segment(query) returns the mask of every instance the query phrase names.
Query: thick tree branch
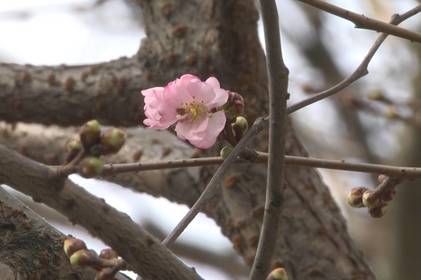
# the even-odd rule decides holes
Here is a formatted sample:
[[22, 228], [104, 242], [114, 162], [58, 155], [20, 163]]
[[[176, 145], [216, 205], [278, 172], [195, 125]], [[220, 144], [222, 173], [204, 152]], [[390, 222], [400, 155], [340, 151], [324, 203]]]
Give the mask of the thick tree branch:
[[127, 215], [120, 212], [110, 206], [102, 199], [97, 198], [67, 179], [55, 178], [53, 170], [46, 166], [26, 158], [0, 145], [0, 183], [8, 185], [30, 196], [37, 201], [42, 202], [64, 214], [74, 223], [82, 225], [94, 235], [99, 237], [114, 249], [145, 279], [201, 279], [192, 269], [187, 267], [170, 252], [160, 245], [158, 241], [133, 222]]
[[[252, 120], [266, 111], [266, 75], [264, 69], [264, 56], [259, 44], [256, 30], [257, 14], [252, 0], [191, 0], [170, 2], [155, 0], [141, 2], [145, 15], [145, 24], [149, 39], [145, 41], [142, 48], [150, 52], [144, 62], [149, 68], [150, 85], [161, 85], [185, 72], [197, 73], [203, 78], [213, 74], [219, 78], [224, 87], [240, 92], [247, 101], [247, 115]], [[345, 222], [318, 174], [312, 169], [287, 167], [285, 175], [286, 184], [284, 208], [280, 223], [287, 226], [277, 233], [284, 237], [276, 245], [275, 256], [272, 264], [282, 263], [295, 279], [316, 280], [328, 277], [332, 279], [374, 279], [359, 251], [355, 248], [347, 232]], [[261, 223], [261, 215], [264, 203], [264, 184], [266, 171], [263, 165], [245, 163], [233, 166], [227, 173], [224, 185], [203, 211], [210, 216], [220, 225], [223, 233], [231, 239], [237, 252], [250, 264], [254, 256]], [[203, 182], [208, 181], [214, 170], [207, 168], [191, 168], [187, 169], [143, 172], [139, 174], [121, 174], [109, 179], [137, 190], [191, 206], [203, 189]], [[141, 129], [136, 129], [121, 152], [110, 160], [114, 162], [127, 162], [138, 161], [143, 151], [142, 160], [149, 160], [190, 157], [194, 151], [165, 133], [146, 132]], [[0, 142], [16, 147], [22, 152], [54, 164], [63, 156], [62, 147], [71, 134], [60, 131], [49, 134], [53, 130], [44, 128], [38, 133], [22, 132], [18, 126], [17, 130], [9, 132], [8, 137], [0, 136]], [[289, 154], [306, 156], [306, 152], [291, 132], [286, 135], [286, 150]], [[139, 123], [128, 115], [126, 120], [112, 118], [114, 111], [102, 112], [102, 122], [116, 125]], [[256, 142], [262, 151], [266, 144], [266, 139], [263, 134]], [[80, 124], [82, 120], [69, 115], [68, 125], [75, 118], [74, 124]], [[89, 109], [95, 106], [94, 102], [89, 101]], [[127, 103], [127, 109], [135, 105]], [[114, 108], [111, 104], [105, 108]]]
[[[45, 222], [45, 220], [36, 214], [21, 202], [6, 191], [0, 187], [0, 260], [0, 274], [3, 279], [17, 280], [20, 279], [48, 279], [52, 278], [66, 280], [74, 279], [91, 280], [95, 278], [95, 271], [88, 269], [82, 269], [71, 266], [62, 249], [64, 235]], [[10, 275], [6, 272], [5, 267], [9, 267]]]
[[[350, 279], [349, 274], [359, 275], [361, 279], [373, 279], [359, 252], [349, 240], [342, 218], [338, 220], [339, 211], [326, 188], [321, 182], [317, 173], [308, 168], [286, 167], [286, 185], [284, 205], [284, 213], [281, 218], [281, 224], [286, 224], [278, 234], [283, 236], [276, 246], [275, 258], [272, 264], [281, 264], [288, 268], [292, 275], [301, 279], [323, 279], [323, 277], [313, 277], [312, 270], [299, 270], [298, 268], [308, 262], [318, 266], [318, 271], [327, 271], [322, 275], [336, 275], [333, 279]], [[266, 169], [264, 165], [247, 162], [233, 165], [225, 177], [223, 186], [205, 208], [204, 212], [215, 220], [221, 227], [223, 233], [232, 241], [237, 252], [244, 257], [248, 264], [253, 260], [259, 234], [264, 204], [264, 185]], [[145, 192], [154, 196], [164, 197], [172, 201], [191, 206], [197, 199], [203, 189], [203, 182], [213, 174], [207, 167], [188, 168], [117, 174], [106, 178], [111, 181], [131, 188], [136, 191]], [[168, 133], [142, 129], [128, 130], [128, 138], [125, 146], [116, 156], [109, 158], [110, 162], [148, 162], [160, 159], [167, 160], [193, 156], [192, 150], [176, 141], [176, 137]], [[0, 131], [0, 142], [17, 149], [29, 156], [53, 165], [62, 162], [64, 142], [71, 138], [74, 132], [48, 128], [30, 129], [19, 124], [14, 130]], [[287, 135], [287, 152], [292, 155], [308, 155], [292, 135]], [[346, 264], [345, 266], [337, 267], [338, 260]], [[320, 264], [320, 255], [327, 261]], [[315, 242], [320, 245], [314, 247]], [[319, 234], [324, 231], [326, 235]]]

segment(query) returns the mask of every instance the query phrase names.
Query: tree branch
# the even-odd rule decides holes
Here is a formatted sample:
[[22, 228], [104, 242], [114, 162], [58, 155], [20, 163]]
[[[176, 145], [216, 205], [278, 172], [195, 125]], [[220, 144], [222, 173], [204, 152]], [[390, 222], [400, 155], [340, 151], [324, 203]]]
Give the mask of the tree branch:
[[396, 36], [405, 39], [421, 43], [421, 34], [416, 32], [410, 31], [406, 29], [389, 24], [382, 21], [367, 17], [350, 11], [321, 0], [297, 0], [337, 16], [348, 20], [352, 22], [356, 25], [356, 28], [360, 28], [372, 30]]
[[[326, 90], [319, 93], [315, 94], [308, 98], [295, 104], [288, 106], [288, 112], [289, 114], [314, 103], [331, 96], [339, 92], [361, 78], [368, 74], [368, 66], [371, 60], [377, 51], [388, 35], [387, 32], [379, 35], [375, 42], [370, 49], [366, 55], [363, 60], [353, 73], [348, 77], [336, 85]], [[391, 24], [398, 24], [418, 13], [421, 12], [421, 5], [417, 5], [417, 6], [405, 13], [400, 15], [393, 15], [391, 20]]]
[[[20, 201], [14, 197], [0, 186], [0, 242], [1, 246], [0, 255], [0, 274], [3, 279], [34, 279], [35, 275], [39, 279], [70, 279], [93, 280], [96, 272], [90, 269], [74, 267], [70, 265], [69, 261], [62, 250], [64, 235], [45, 222], [46, 221], [32, 211]], [[1, 268], [2, 266], [10, 268], [11, 274], [7, 274], [6, 270]]]
[[266, 195], [263, 221], [255, 259], [250, 274], [250, 280], [256, 280], [265, 278], [268, 274], [278, 235], [279, 219], [281, 215], [281, 207], [284, 188], [284, 168], [285, 138], [287, 122], [287, 109], [286, 104], [288, 97], [288, 70], [283, 61], [279, 28], [279, 22], [276, 5], [275, 1], [261, 0], [260, 4], [266, 44], [266, 61], [268, 77], [269, 99], [269, 147], [268, 168], [266, 188]]
[[145, 279], [201, 279], [192, 269], [187, 267], [169, 251], [159, 244], [157, 240], [142, 229], [127, 216], [108, 205], [105, 201], [92, 195], [69, 180], [54, 177], [54, 172], [48, 167], [17, 154], [0, 145], [0, 182], [8, 185], [30, 196], [36, 201], [42, 202], [57, 210], [68, 217], [71, 222], [81, 224], [94, 235], [99, 237], [114, 249]]

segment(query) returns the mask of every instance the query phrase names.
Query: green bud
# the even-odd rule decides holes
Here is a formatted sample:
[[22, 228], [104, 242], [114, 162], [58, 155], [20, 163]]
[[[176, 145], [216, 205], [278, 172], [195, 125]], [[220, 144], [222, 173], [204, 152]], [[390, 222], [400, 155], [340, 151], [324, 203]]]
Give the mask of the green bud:
[[70, 256], [70, 262], [72, 265], [85, 266], [97, 266], [99, 262], [99, 259], [95, 252], [91, 250], [82, 249], [75, 252]]
[[369, 93], [368, 98], [372, 100], [380, 100], [384, 99], [384, 96], [382, 91], [377, 89], [378, 90], [375, 90]]
[[348, 204], [352, 207], [359, 208], [364, 207], [363, 201], [362, 199], [363, 195], [367, 190], [368, 189], [364, 187], [360, 187], [358, 188], [354, 188], [348, 193], [347, 200]]
[[101, 175], [103, 168], [104, 164], [102, 160], [98, 158], [94, 157], [89, 157], [85, 159], [84, 159], [82, 163], [82, 170], [81, 172], [83, 176], [88, 178], [97, 176]]
[[125, 143], [125, 134], [122, 130], [115, 128], [111, 128], [107, 130], [101, 135], [101, 138], [102, 154], [110, 154], [117, 153]]
[[87, 248], [85, 242], [79, 239], [73, 237], [69, 237], [64, 240], [64, 244], [63, 245], [66, 256], [70, 257], [74, 252]]
[[82, 126], [82, 127], [79, 133], [82, 144], [86, 151], [90, 151], [88, 150], [94, 145], [99, 142], [101, 130], [99, 122], [96, 120], [92, 120], [87, 122]]
[[278, 267], [271, 272], [266, 279], [269, 280], [288, 280], [288, 276], [287, 273], [284, 268], [280, 267]]
[[234, 124], [234, 125], [239, 127], [242, 131], [243, 133], [248, 130], [248, 122], [246, 118], [242, 116], [237, 116], [235, 121]]
[[226, 159], [233, 150], [233, 147], [230, 145], [226, 145], [228, 146], [225, 146], [221, 149], [220, 154], [220, 156], [224, 159]]
[[80, 140], [79, 136], [78, 136], [69, 140], [66, 144], [65, 151], [66, 149], [66, 162], [69, 162], [77, 156], [82, 149], [82, 144]]
[[380, 200], [374, 191], [368, 190], [366, 191], [365, 191], [362, 197], [362, 201], [364, 206], [368, 208], [374, 208], [380, 205]]

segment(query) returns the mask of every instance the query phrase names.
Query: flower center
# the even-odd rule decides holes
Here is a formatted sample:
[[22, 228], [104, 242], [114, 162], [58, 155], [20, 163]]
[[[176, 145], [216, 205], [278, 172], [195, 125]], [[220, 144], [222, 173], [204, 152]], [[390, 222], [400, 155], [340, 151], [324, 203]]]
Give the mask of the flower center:
[[180, 120], [185, 119], [192, 120], [190, 121], [195, 121], [203, 118], [207, 116], [208, 112], [208, 108], [201, 102], [193, 101], [193, 102], [186, 104], [181, 108], [177, 109], [178, 117]]

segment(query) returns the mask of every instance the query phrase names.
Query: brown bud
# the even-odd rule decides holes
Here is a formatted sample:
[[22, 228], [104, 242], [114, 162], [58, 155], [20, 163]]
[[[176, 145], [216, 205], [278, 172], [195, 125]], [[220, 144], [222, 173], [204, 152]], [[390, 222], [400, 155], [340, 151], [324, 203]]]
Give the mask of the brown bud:
[[270, 273], [266, 279], [267, 280], [288, 280], [288, 276], [287, 273], [284, 268], [280, 267], [276, 268]]
[[99, 262], [99, 259], [95, 252], [91, 250], [82, 249], [75, 252], [70, 256], [70, 262], [72, 265], [85, 266], [98, 266]]
[[370, 190], [368, 190], [364, 192], [362, 199], [363, 205], [368, 208], [374, 208], [378, 206], [379, 206], [380, 202], [381, 202], [379, 198], [375, 192]]
[[117, 252], [110, 248], [106, 248], [102, 250], [101, 251], [99, 255], [100, 258], [107, 259], [111, 259], [118, 258], [118, 256]]
[[371, 217], [375, 218], [379, 218], [383, 217], [386, 212], [386, 206], [384, 205], [376, 207], [373, 208], [369, 208], [369, 213]]
[[90, 151], [88, 150], [94, 145], [100, 142], [100, 135], [101, 131], [99, 122], [96, 120], [92, 120], [87, 122], [86, 122], [82, 127], [79, 133], [82, 144], [86, 151]]
[[63, 246], [66, 256], [70, 257], [74, 252], [87, 248], [85, 242], [79, 239], [73, 237], [69, 237], [64, 240], [64, 242]]
[[103, 161], [98, 158], [94, 157], [89, 157], [85, 159], [84, 159], [82, 163], [82, 166], [81, 175], [88, 178], [98, 176], [102, 173], [103, 168], [104, 164]]
[[121, 130], [116, 128], [112, 128], [107, 130], [101, 135], [101, 139], [102, 153], [104, 154], [108, 154], [117, 153], [125, 143], [125, 133]]
[[348, 193], [347, 200], [348, 204], [352, 207], [359, 208], [364, 207], [363, 201], [362, 199], [363, 195], [367, 190], [367, 188], [363, 187], [357, 187], [359, 188], [354, 188]]

